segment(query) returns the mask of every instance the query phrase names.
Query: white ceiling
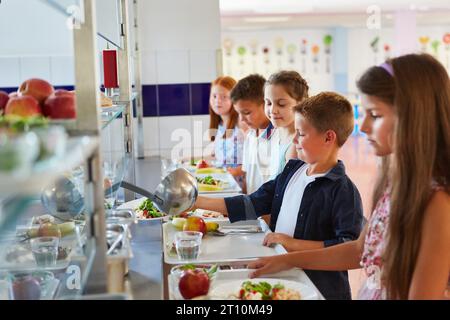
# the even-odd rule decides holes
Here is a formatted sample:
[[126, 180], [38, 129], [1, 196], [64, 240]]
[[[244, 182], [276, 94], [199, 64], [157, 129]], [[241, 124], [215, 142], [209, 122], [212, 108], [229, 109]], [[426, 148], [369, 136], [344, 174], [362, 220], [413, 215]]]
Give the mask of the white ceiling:
[[450, 25], [450, 0], [444, 0], [317, 0], [220, 0], [222, 19], [222, 24], [225, 30], [231, 31], [236, 30], [247, 30], [275, 28], [318, 27], [330, 26], [361, 27], [365, 26], [370, 10], [370, 6], [375, 5], [379, 8], [383, 25], [389, 26], [393, 24], [393, 16], [396, 11], [412, 10], [416, 12], [419, 25]]

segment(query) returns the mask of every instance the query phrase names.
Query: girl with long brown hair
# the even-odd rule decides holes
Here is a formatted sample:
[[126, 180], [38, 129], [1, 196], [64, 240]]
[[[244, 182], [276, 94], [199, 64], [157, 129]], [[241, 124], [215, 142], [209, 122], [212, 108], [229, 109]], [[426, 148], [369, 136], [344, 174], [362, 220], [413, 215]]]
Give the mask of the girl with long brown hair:
[[368, 69], [357, 83], [363, 97], [363, 106], [366, 111], [362, 127], [376, 155], [382, 159], [382, 166], [374, 194], [373, 214], [358, 240], [325, 249], [294, 253], [261, 259], [248, 266], [256, 269], [250, 276], [254, 277], [296, 267], [312, 270], [348, 270], [363, 267], [368, 277], [359, 294], [360, 299], [439, 299], [448, 298], [448, 283], [450, 271], [450, 80], [445, 68], [435, 59], [428, 55], [410, 54], [393, 59], [379, 66]]
[[265, 111], [267, 116], [275, 128], [274, 139], [277, 143], [271, 151], [271, 165], [270, 169], [273, 179], [283, 171], [285, 166], [289, 160], [297, 158], [294, 141], [295, 133], [295, 116], [294, 107], [309, 96], [309, 87], [307, 83], [299, 73], [295, 71], [287, 71], [283, 70], [271, 75], [267, 81], [264, 88], [265, 104]]

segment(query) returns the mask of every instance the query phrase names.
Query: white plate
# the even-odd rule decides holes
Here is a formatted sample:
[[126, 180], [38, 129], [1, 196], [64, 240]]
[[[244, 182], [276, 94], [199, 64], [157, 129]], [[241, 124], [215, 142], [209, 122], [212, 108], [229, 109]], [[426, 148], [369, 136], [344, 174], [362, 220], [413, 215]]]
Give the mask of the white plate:
[[[136, 209], [148, 198], [141, 198], [131, 201], [127, 202], [123, 204], [116, 209], [120, 210], [132, 210], [136, 213]], [[147, 219], [143, 219], [137, 218], [138, 221], [148, 221], [159, 220], [163, 219], [168, 216], [164, 216], [162, 217]]]
[[209, 296], [214, 299], [230, 299], [230, 296], [237, 295], [239, 293], [242, 283], [246, 281], [251, 281], [255, 283], [262, 282], [262, 281], [267, 282], [272, 285], [278, 284], [282, 284], [286, 288], [298, 291], [300, 294], [301, 300], [317, 300], [318, 296], [316, 292], [311, 288], [299, 282], [292, 281], [280, 279], [262, 278], [256, 278], [254, 279], [249, 279], [229, 281], [218, 284], [210, 290]]

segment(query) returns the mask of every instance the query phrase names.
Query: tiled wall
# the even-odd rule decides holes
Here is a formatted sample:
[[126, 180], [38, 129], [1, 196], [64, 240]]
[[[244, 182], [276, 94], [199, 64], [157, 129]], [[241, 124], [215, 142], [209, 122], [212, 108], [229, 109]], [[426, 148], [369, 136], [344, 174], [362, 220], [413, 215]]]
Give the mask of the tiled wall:
[[[142, 89], [144, 112], [144, 142], [146, 155], [154, 155], [161, 154], [170, 155], [172, 148], [180, 144], [179, 132], [184, 129], [188, 132], [192, 132], [195, 121], [200, 121], [203, 131], [207, 130], [209, 123], [208, 111], [210, 82], [196, 83], [190, 82], [178, 83], [154, 84], [165, 80], [166, 74], [175, 74], [179, 78], [175, 80], [205, 79], [208, 69], [212, 77], [214, 68], [202, 68], [197, 64], [196, 69], [186, 64], [183, 68], [189, 72], [182, 77], [177, 71], [181, 63], [167, 64], [159, 64], [152, 70], [148, 68], [149, 64], [147, 60], [143, 60], [143, 74], [155, 74], [153, 84], [144, 84]], [[25, 79], [32, 77], [42, 78], [52, 83], [56, 88], [73, 89], [74, 77], [74, 66], [73, 57], [67, 56], [56, 56], [54, 57], [0, 57], [0, 89], [9, 92], [15, 91]], [[185, 50], [184, 55], [187, 59], [182, 63], [187, 64], [191, 61], [199, 60], [208, 54], [202, 52], [192, 58], [190, 53]], [[121, 132], [114, 130], [109, 133], [108, 140], [121, 140]], [[194, 145], [192, 141], [185, 147], [192, 152]], [[109, 144], [105, 144], [105, 148], [109, 148]], [[200, 148], [195, 152], [199, 154]], [[201, 141], [195, 144], [201, 145]], [[155, 53], [155, 57], [160, 55]]]
[[142, 91], [144, 106], [144, 117], [165, 116], [202, 115], [208, 113], [210, 83], [191, 83], [189, 84], [177, 84], [155, 85], [143, 85]]
[[[206, 0], [154, 0], [139, 2], [139, 38], [141, 53], [141, 75], [143, 95], [145, 154], [169, 154], [173, 147], [180, 144], [179, 138], [180, 132], [188, 132], [200, 126], [206, 130], [209, 122], [208, 115], [209, 85], [217, 76], [217, 55], [221, 40], [219, 2]], [[37, 0], [8, 1], [4, 6], [9, 10], [0, 12], [0, 27], [0, 33], [3, 39], [8, 39], [9, 48], [0, 46], [0, 90], [14, 91], [26, 78], [35, 77], [47, 80], [55, 86], [74, 86], [73, 40], [71, 32], [65, 28], [66, 17], [50, 9]], [[8, 15], [14, 15], [20, 12], [16, 30], [12, 33], [7, 28]], [[98, 44], [100, 62], [99, 71], [101, 70], [101, 50], [107, 46], [100, 38]], [[196, 148], [201, 149], [201, 141], [187, 146], [189, 150]], [[109, 140], [119, 140], [112, 131]], [[41, 20], [44, 15], [47, 19]]]
[[[210, 84], [217, 76], [217, 54], [216, 50], [197, 49], [193, 50], [180, 50], [172, 50], [146, 51], [142, 52], [142, 91], [144, 111], [144, 147], [146, 155], [160, 154], [164, 156], [169, 156], [182, 144], [185, 148], [185, 154], [192, 153], [201, 155], [202, 145], [206, 145], [209, 141], [203, 141], [202, 136], [209, 126], [209, 119], [208, 112], [209, 102]], [[198, 133], [194, 135], [194, 128], [202, 127], [202, 134]], [[180, 137], [183, 133], [190, 134], [190, 139]], [[190, 140], [183, 144], [181, 140]]]
[[0, 88], [10, 88], [19, 87], [24, 80], [31, 78], [42, 78], [57, 86], [65, 86], [74, 84], [74, 61], [72, 56], [28, 56], [16, 57], [0, 56]]

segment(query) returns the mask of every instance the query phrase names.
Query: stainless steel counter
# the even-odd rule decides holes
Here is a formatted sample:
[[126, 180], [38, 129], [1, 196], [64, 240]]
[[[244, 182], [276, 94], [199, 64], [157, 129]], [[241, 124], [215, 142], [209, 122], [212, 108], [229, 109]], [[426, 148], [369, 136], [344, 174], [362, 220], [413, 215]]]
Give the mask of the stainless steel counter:
[[[134, 257], [129, 261], [129, 273], [126, 280], [129, 293], [132, 299], [139, 300], [157, 300], [162, 299], [162, 248], [161, 221], [146, 221], [148, 222], [133, 225], [131, 229], [132, 237], [131, 243]], [[136, 161], [136, 184], [141, 187], [153, 192], [160, 181], [161, 172], [160, 157], [142, 159]]]

